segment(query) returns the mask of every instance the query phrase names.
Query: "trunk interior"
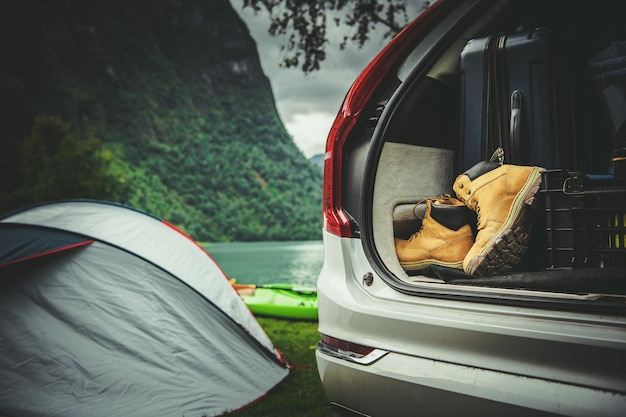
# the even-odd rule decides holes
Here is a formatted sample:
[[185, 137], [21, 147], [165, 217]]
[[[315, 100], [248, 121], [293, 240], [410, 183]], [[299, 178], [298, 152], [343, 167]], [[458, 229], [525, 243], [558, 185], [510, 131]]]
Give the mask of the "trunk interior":
[[[343, 201], [361, 201], [361, 207], [347, 207], [351, 213], [360, 211], [360, 233], [389, 283], [405, 289], [449, 288], [498, 293], [520, 293], [558, 298], [617, 300], [622, 304], [626, 291], [626, 177], [619, 161], [613, 159], [626, 144], [626, 22], [609, 9], [594, 5], [571, 5], [568, 1], [537, 14], [549, 6], [533, 1], [509, 1], [487, 10], [482, 9], [471, 12], [463, 33], [448, 33], [442, 26], [431, 41], [446, 43], [445, 53], [431, 56], [418, 51], [403, 62], [369, 111], [371, 124], [360, 129], [361, 139], [355, 139], [345, 153], [347, 172], [360, 172], [368, 149], [367, 161], [377, 161], [375, 169], [365, 168], [365, 178], [347, 181], [365, 181], [365, 187], [344, 187], [351, 195]], [[459, 62], [462, 51], [469, 40], [497, 33], [519, 33], [539, 27], [547, 28], [562, 41], [575, 46], [567, 50], [574, 59], [565, 63], [558, 77], [570, 79], [566, 111], [555, 112], [561, 134], [554, 145], [561, 150], [559, 165], [546, 167], [534, 209], [534, 222], [526, 253], [512, 270], [495, 276], [477, 277], [466, 274], [460, 269], [433, 267], [417, 271], [407, 271], [400, 265], [394, 244], [394, 239], [408, 239], [419, 230], [426, 211], [425, 200], [434, 196], [455, 195], [452, 189], [455, 178], [468, 168], [462, 154], [466, 139], [462, 139], [464, 108], [468, 102], [463, 96], [461, 86], [464, 81]], [[471, 105], [482, 105], [482, 97], [472, 97]], [[504, 163], [510, 165], [511, 153], [505, 150]], [[564, 181], [575, 187], [565, 190]], [[380, 114], [375, 127], [371, 121]], [[576, 176], [574, 171], [591, 175]]]

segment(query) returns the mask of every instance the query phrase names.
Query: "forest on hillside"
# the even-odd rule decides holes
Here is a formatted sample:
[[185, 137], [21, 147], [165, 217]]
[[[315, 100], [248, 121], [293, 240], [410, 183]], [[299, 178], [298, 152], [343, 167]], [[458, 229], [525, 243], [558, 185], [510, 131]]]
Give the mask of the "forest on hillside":
[[304, 158], [285, 129], [276, 111], [270, 84], [260, 67], [255, 43], [227, 0], [191, 0], [180, 3], [158, 0], [123, 1], [37, 0], [26, 2], [12, 0], [6, 3], [2, 19], [2, 49], [8, 52], [0, 64], [0, 140], [4, 150], [0, 162], [2, 200], [0, 209], [3, 213], [30, 204], [57, 199], [76, 198], [106, 199], [130, 206], [170, 221], [200, 241], [302, 240], [321, 238], [321, 169]]

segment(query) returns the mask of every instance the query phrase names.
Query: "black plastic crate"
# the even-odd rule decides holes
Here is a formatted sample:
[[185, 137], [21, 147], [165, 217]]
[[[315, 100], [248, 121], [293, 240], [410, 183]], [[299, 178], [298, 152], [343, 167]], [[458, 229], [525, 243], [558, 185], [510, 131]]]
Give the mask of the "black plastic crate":
[[547, 269], [621, 267], [626, 266], [626, 179], [606, 176], [595, 176], [564, 170], [549, 170], [542, 174], [542, 185], [539, 193], [545, 213], [546, 251], [545, 265]]

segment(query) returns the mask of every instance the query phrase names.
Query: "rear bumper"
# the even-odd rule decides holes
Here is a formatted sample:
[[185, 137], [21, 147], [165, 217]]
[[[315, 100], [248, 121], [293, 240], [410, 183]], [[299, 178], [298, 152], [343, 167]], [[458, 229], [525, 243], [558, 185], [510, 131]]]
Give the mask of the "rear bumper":
[[611, 393], [539, 379], [475, 368], [390, 352], [370, 365], [361, 365], [326, 354], [318, 347], [316, 354], [318, 369], [329, 402], [368, 416], [394, 416], [398, 417], [419, 415], [438, 416], [537, 416], [556, 415], [579, 416], [623, 416], [626, 409], [626, 398]]
[[[626, 416], [626, 318], [516, 307], [478, 302], [447, 300], [402, 294], [392, 289], [379, 277], [374, 274], [358, 239], [347, 239], [325, 234], [325, 262], [318, 280], [319, 332], [350, 343], [374, 348], [377, 356], [355, 359], [320, 343], [316, 350], [318, 370], [328, 401], [354, 413], [380, 417], [425, 415], [528, 416], [564, 415], [575, 416]], [[374, 275], [372, 282], [363, 278]]]

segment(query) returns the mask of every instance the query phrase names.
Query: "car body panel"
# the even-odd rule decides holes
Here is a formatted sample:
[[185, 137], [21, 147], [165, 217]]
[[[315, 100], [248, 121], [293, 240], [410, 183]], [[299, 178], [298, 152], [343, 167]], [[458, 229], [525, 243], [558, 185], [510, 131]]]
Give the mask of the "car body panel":
[[626, 362], [623, 358], [626, 351], [626, 318], [623, 317], [497, 305], [485, 303], [435, 299], [399, 293], [388, 286], [375, 274], [370, 286], [363, 282], [363, 277], [372, 272], [360, 267], [368, 264], [363, 257], [359, 240], [340, 238], [325, 232], [325, 250], [344, 254], [345, 263], [325, 263], [321, 272], [327, 279], [318, 280], [319, 332], [356, 343], [401, 354], [491, 371], [530, 377], [543, 380], [591, 387], [612, 392], [619, 396], [626, 396]]
[[[437, 130], [446, 120], [436, 113], [413, 121], [415, 109], [429, 110], [423, 100], [434, 103], [444, 90], [438, 90], [441, 85], [455, 86], [448, 77], [454, 69], [454, 57], [469, 38], [498, 26], [499, 15], [514, 20], [516, 8], [506, 8], [516, 0], [501, 2], [453, 0], [453, 11], [447, 10], [440, 0], [435, 5], [448, 13], [437, 21], [410, 26], [417, 30], [431, 29], [414, 37], [418, 40], [395, 65], [395, 77], [383, 77], [363, 109], [362, 117], [375, 116], [371, 125], [357, 120], [339, 148], [329, 141], [329, 149], [338, 150], [342, 160], [334, 162], [333, 168], [342, 168], [340, 188], [346, 216], [351, 218], [349, 233], [336, 233], [338, 229], [324, 231], [324, 262], [318, 281], [319, 332], [324, 336], [351, 344], [375, 349], [376, 355], [361, 357], [321, 341], [316, 350], [317, 367], [328, 399], [339, 415], [396, 416], [430, 415], [525, 416], [535, 415], [626, 416], [626, 295], [621, 292], [567, 291], [547, 287], [531, 289], [523, 286], [453, 285], [439, 280], [405, 274], [395, 258], [392, 227], [374, 223], [382, 218], [391, 221], [394, 205], [411, 201], [401, 194], [431, 193], [435, 176], [411, 180], [410, 168], [392, 205], [383, 200], [389, 195], [375, 189], [392, 187], [397, 178], [393, 171], [380, 168], [377, 164], [413, 163], [421, 158], [402, 160], [407, 154], [402, 147], [427, 155], [436, 145], [444, 162], [449, 149], [445, 129]], [[387, 144], [396, 149], [398, 158], [381, 157]], [[415, 133], [412, 137], [395, 142], [405, 131]], [[561, 272], [561, 279], [567, 279], [569, 271]], [[589, 271], [591, 277], [604, 271]], [[418, 181], [425, 183], [409, 190]], [[589, 12], [600, 13], [590, 5]]]
[[588, 416], [623, 416], [626, 399], [611, 392], [514, 374], [505, 373], [413, 356], [398, 354], [390, 354], [366, 368], [352, 363], [347, 364], [338, 359], [325, 356], [318, 351], [316, 355], [320, 364], [319, 371], [330, 402], [352, 405], [354, 411], [367, 410], [363, 415], [400, 417], [417, 415], [440, 416], [462, 415], [467, 416], [542, 416], [555, 415]]

